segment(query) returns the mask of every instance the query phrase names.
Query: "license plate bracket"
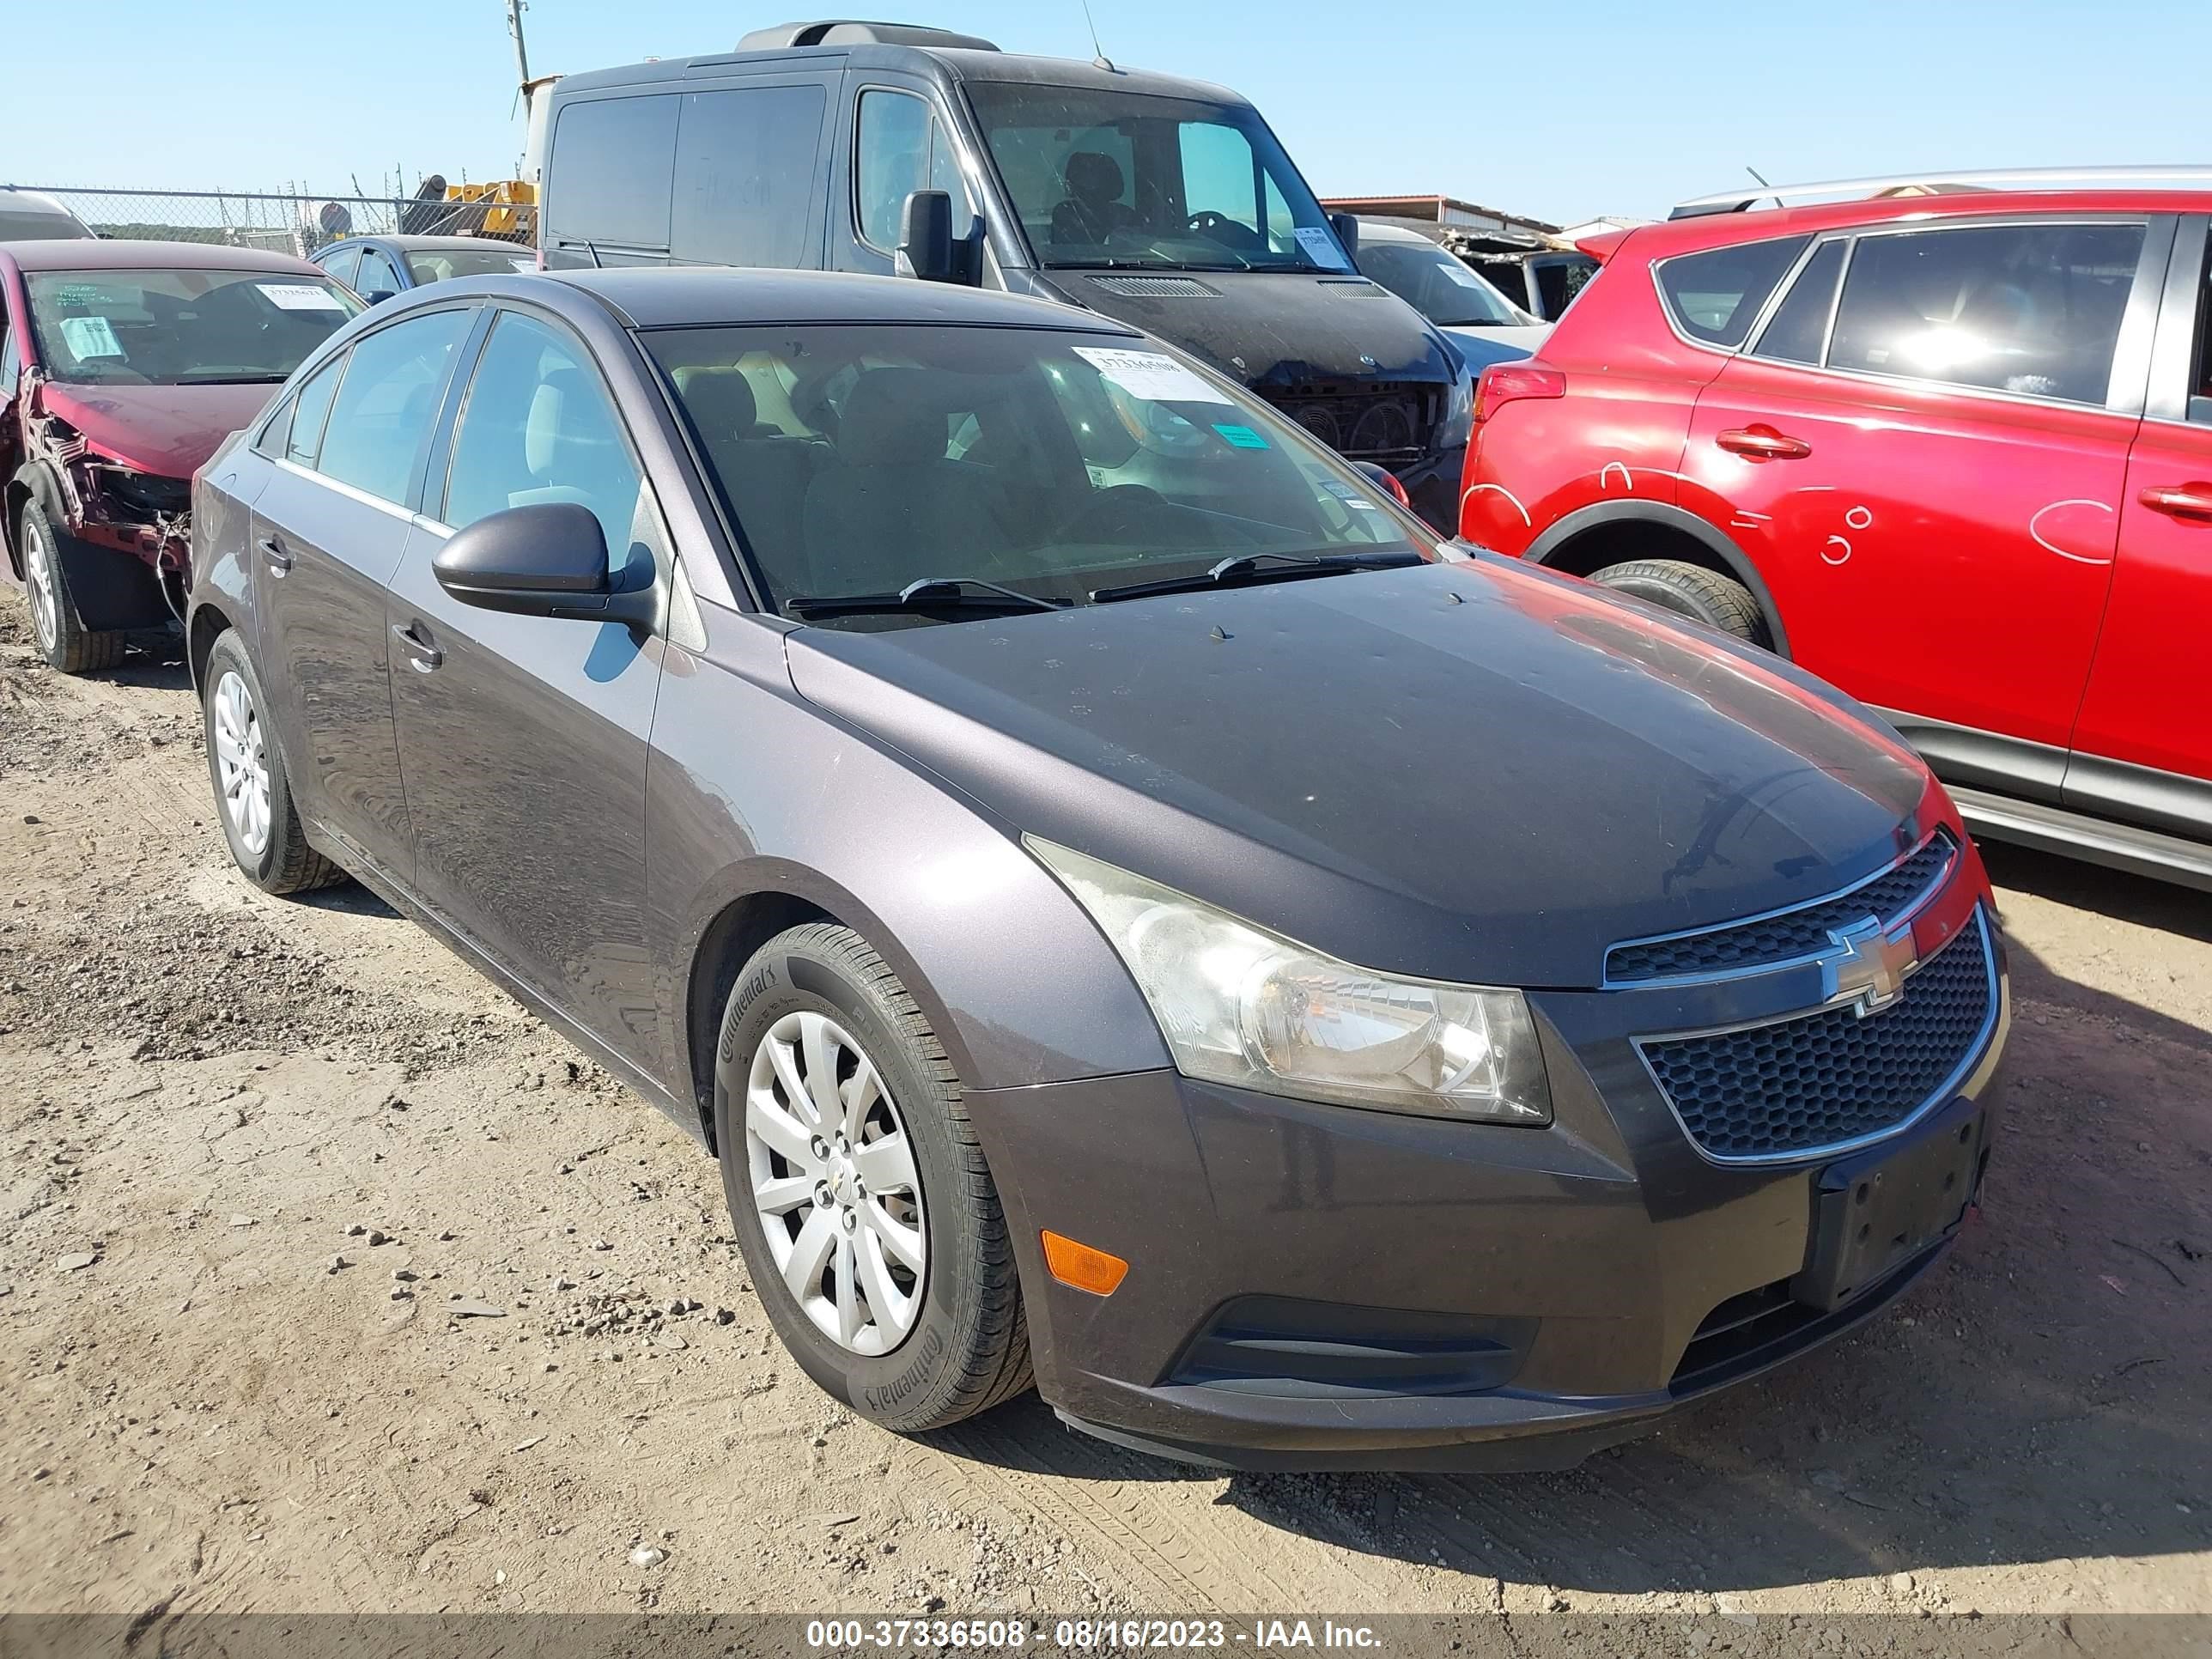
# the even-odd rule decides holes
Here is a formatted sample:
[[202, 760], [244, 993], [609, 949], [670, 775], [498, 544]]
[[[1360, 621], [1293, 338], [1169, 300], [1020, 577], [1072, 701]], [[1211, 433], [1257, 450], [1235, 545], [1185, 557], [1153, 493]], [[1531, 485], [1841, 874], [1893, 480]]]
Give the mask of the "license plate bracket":
[[1829, 1165], [1814, 1179], [1812, 1223], [1805, 1265], [1790, 1284], [1793, 1299], [1824, 1311], [1838, 1309], [1958, 1228], [1975, 1194], [1985, 1129], [1984, 1114], [1975, 1103], [1960, 1099], [1905, 1139]]

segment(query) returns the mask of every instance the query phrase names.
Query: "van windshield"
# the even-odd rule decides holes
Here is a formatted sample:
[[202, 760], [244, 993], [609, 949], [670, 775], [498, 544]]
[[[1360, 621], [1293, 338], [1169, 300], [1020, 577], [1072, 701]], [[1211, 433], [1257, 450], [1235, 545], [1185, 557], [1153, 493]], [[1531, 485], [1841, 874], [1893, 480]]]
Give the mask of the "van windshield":
[[965, 88], [988, 146], [1039, 261], [1048, 269], [1348, 270], [1352, 268], [1322, 210], [1255, 111], [1240, 105], [1030, 83], [971, 82]]
[[[820, 611], [805, 601], [897, 593], [915, 582], [977, 584], [1000, 602], [1036, 609], [1089, 603], [1106, 590], [1200, 579], [1231, 561], [1246, 579], [1340, 572], [1435, 558], [1434, 544], [1364, 478], [1261, 402], [1207, 377], [1142, 337], [1032, 329], [842, 324], [800, 326], [728, 325], [644, 331], [640, 337], [672, 386], [774, 609], [811, 622]], [[836, 623], [861, 629], [909, 625], [918, 618], [879, 608]]]

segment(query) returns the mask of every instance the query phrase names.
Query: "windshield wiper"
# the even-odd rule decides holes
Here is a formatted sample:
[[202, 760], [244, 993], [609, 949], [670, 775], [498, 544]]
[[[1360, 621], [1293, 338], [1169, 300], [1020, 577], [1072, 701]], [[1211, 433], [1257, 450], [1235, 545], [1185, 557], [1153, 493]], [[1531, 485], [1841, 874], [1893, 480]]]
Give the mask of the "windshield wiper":
[[816, 596], [793, 595], [784, 599], [784, 609], [799, 619], [880, 613], [906, 610], [1024, 610], [1055, 611], [1065, 608], [1068, 602], [1029, 594], [981, 579], [961, 577], [924, 577], [894, 592]]
[[280, 384], [289, 377], [283, 374], [268, 374], [199, 376], [188, 374], [179, 379], [174, 384], [191, 386], [247, 385]]
[[1093, 589], [1089, 596], [1093, 604], [1225, 586], [1339, 574], [1364, 570], [1403, 568], [1427, 562], [1417, 550], [1409, 548], [1395, 550], [1316, 556], [1277, 552], [1261, 552], [1224, 557], [1203, 574]]

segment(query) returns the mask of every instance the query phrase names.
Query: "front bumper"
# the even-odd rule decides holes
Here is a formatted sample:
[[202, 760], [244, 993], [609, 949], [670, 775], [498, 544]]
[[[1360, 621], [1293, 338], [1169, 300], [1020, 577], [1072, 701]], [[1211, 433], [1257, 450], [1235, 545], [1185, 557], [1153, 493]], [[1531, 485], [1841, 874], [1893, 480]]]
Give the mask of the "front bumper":
[[[1203, 1084], [1164, 1071], [969, 1095], [969, 1108], [991, 1161], [1020, 1258], [1038, 1388], [1066, 1421], [1099, 1437], [1169, 1456], [1237, 1468], [1518, 1469], [1565, 1467], [1648, 1429], [1672, 1407], [1774, 1365], [1858, 1323], [1899, 1295], [1951, 1242], [1938, 1237], [1832, 1312], [1791, 1298], [1789, 1282], [1807, 1270], [1826, 1156], [1771, 1164], [1720, 1164], [1699, 1153], [1634, 1053], [1637, 1032], [1708, 1024], [1750, 989], [1709, 986], [1662, 993], [1547, 993], [1533, 997], [1553, 1088], [1556, 1121], [1542, 1131], [1360, 1111]], [[1997, 1014], [1979, 1051], [1942, 1103], [1881, 1145], [1898, 1147], [1976, 1124], [1976, 1177], [1994, 1125], [1991, 1087], [2006, 1030], [2001, 973]], [[1053, 1281], [1042, 1260], [1041, 1227], [1121, 1256], [1132, 1265], [1121, 1287], [1104, 1298]]]

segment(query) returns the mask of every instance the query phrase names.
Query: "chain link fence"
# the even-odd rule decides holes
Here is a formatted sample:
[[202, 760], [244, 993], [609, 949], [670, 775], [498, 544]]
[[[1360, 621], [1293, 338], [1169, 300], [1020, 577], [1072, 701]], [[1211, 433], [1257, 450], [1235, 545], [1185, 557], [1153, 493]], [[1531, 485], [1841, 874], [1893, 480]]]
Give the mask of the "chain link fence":
[[102, 238], [186, 241], [260, 248], [302, 256], [347, 235], [408, 234], [474, 235], [535, 246], [537, 210], [532, 203], [510, 199], [511, 185], [459, 186], [451, 200], [441, 182], [433, 178], [417, 195], [386, 198], [248, 192], [203, 192], [22, 185], [58, 199]]

